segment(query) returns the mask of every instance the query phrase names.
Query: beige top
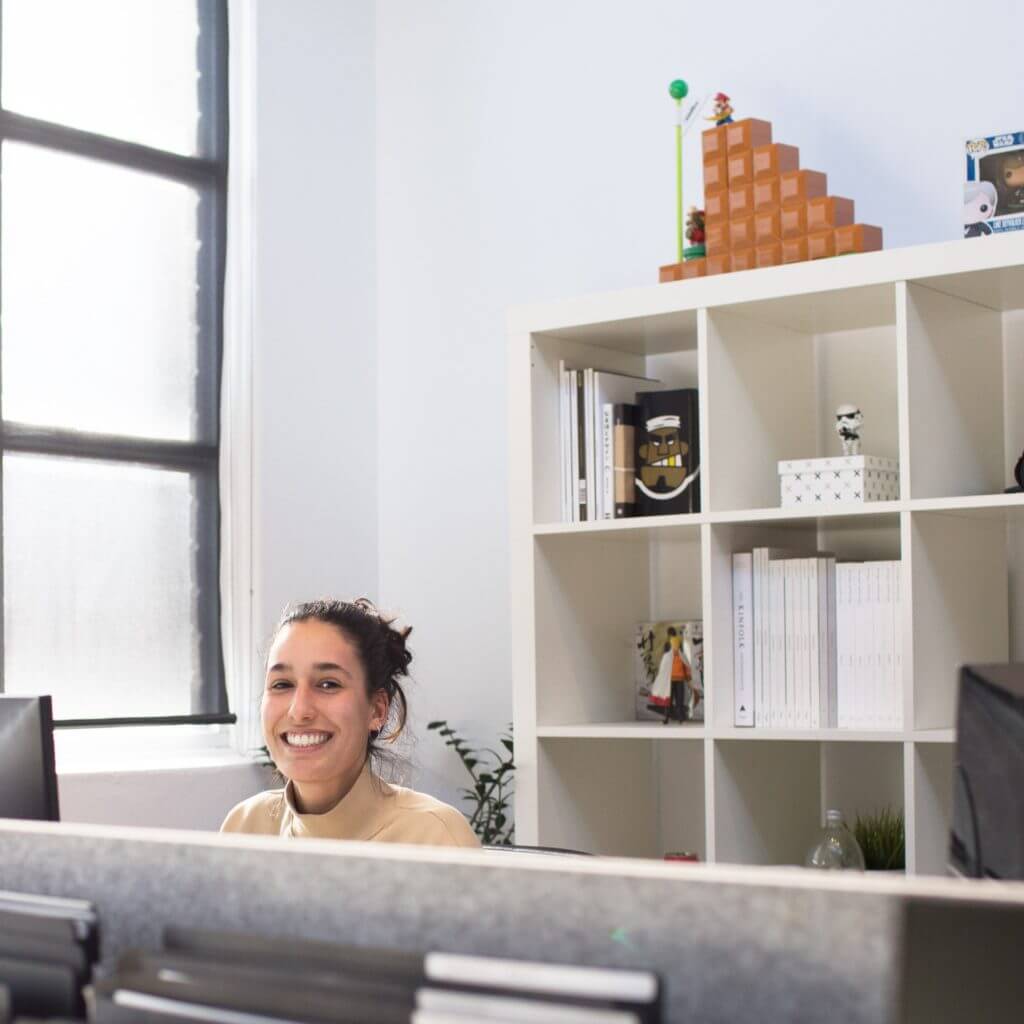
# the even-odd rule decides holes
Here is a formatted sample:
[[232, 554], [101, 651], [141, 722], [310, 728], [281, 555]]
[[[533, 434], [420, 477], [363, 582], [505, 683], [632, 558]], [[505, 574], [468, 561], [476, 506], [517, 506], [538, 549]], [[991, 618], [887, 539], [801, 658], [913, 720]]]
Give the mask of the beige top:
[[303, 814], [296, 811], [292, 783], [288, 782], [284, 788], [263, 792], [238, 804], [230, 811], [221, 827], [221, 831], [289, 837], [344, 839], [444, 846], [479, 847], [480, 843], [464, 816], [456, 809], [426, 794], [384, 782], [372, 774], [368, 760], [353, 787], [335, 807], [323, 814]]

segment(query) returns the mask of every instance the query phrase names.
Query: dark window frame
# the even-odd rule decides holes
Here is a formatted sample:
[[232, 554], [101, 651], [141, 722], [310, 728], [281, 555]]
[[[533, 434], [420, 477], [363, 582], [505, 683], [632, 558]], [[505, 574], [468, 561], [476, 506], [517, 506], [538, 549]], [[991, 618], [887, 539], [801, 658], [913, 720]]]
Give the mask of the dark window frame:
[[[194, 396], [200, 442], [173, 442], [31, 426], [4, 421], [0, 406], [0, 610], [3, 596], [3, 511], [2, 456], [9, 452], [65, 456], [111, 462], [129, 462], [153, 468], [188, 471], [196, 484], [194, 575], [197, 582], [197, 619], [199, 623], [199, 670], [191, 691], [191, 715], [57, 720], [55, 728], [234, 723], [236, 716], [229, 712], [220, 633], [220, 511], [219, 506], [220, 406], [226, 237], [228, 134], [228, 37], [227, 0], [195, 0], [199, 26], [197, 53], [199, 122], [197, 136], [198, 156], [190, 157], [6, 111], [0, 93], [0, 144], [11, 140], [84, 157], [193, 186], [198, 190], [197, 227], [198, 252], [196, 261], [198, 369]], [[3, 618], [0, 612], [0, 689], [3, 693], [4, 644]], [[0, 0], [0, 33], [3, 25], [3, 4]]]

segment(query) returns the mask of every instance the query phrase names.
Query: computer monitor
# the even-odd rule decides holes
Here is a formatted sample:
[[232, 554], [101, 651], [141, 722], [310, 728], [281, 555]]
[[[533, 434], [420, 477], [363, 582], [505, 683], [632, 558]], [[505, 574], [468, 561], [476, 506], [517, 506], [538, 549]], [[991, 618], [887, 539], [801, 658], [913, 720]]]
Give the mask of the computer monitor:
[[0, 695], [0, 818], [10, 818], [57, 821], [59, 817], [58, 795], [54, 753], [52, 708], [50, 696], [25, 697]]
[[970, 877], [1024, 880], [1024, 664], [996, 664], [988, 665], [968, 665], [961, 667], [957, 720], [957, 740], [954, 767], [951, 834], [949, 858], [952, 871]]

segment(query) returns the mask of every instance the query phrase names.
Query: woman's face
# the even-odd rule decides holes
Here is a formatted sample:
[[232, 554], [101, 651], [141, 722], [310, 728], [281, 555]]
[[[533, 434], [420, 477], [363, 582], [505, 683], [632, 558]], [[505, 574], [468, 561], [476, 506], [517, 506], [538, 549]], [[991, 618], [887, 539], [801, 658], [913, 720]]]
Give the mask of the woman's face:
[[289, 624], [278, 633], [270, 652], [261, 709], [263, 734], [273, 759], [283, 775], [318, 803], [337, 786], [339, 799], [344, 795], [363, 767], [370, 730], [380, 729], [387, 715], [387, 698], [382, 690], [368, 698], [366, 675], [355, 648], [337, 627], [314, 619]]

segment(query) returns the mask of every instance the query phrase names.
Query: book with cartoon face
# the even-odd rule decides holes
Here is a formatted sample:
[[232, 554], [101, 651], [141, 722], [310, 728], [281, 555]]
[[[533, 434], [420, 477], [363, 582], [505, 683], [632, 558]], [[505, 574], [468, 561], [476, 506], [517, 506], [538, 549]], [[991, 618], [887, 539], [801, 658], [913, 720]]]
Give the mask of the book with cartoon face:
[[699, 512], [701, 508], [699, 467], [700, 463], [698, 409], [698, 391], [693, 388], [637, 393], [635, 431], [635, 478], [637, 515], [661, 515]]
[[634, 692], [636, 717], [638, 721], [704, 721], [703, 638], [702, 620], [677, 620], [673, 621], [645, 622], [637, 624], [634, 640]]

